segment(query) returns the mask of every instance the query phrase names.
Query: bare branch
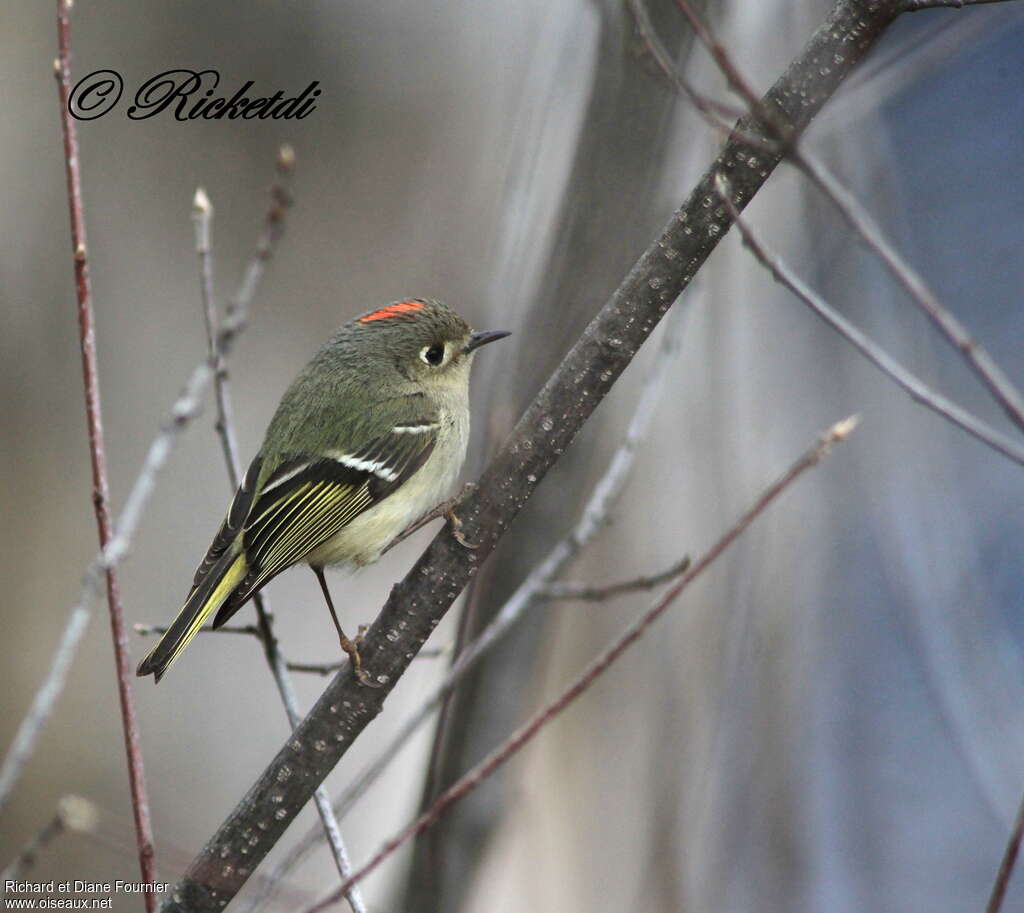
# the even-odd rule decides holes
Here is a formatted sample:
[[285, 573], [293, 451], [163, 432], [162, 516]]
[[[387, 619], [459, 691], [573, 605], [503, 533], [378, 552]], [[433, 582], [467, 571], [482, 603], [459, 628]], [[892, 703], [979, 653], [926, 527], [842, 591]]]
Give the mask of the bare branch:
[[[90, 619], [91, 612], [84, 600], [72, 608], [45, 680], [38, 690], [9, 747], [0, 771], [0, 812], [4, 808], [26, 762], [31, 755], [37, 737], [47, 721], [57, 698], [63, 689], [71, 662]], [[94, 596], [99, 586], [99, 570], [88, 576]]]
[[[225, 634], [242, 634], [261, 638], [261, 631], [254, 625], [241, 626], [231, 625], [225, 625], [215, 629], [209, 625], [201, 628], [200, 633]], [[133, 629], [136, 634], [143, 636], [161, 636], [169, 630], [168, 626], [153, 625], [138, 623], [133, 625]]]
[[781, 148], [779, 143], [762, 134], [746, 130], [737, 122], [743, 117], [744, 111], [710, 98], [697, 90], [676, 69], [668, 51], [658, 37], [642, 0], [625, 0], [634, 17], [639, 35], [652, 59], [676, 91], [688, 99], [703, 116], [709, 125], [728, 136], [741, 140], [753, 148], [776, 152]]
[[[179, 436], [200, 411], [203, 395], [215, 376], [207, 359], [196, 366], [186, 381], [183, 391], [171, 405], [169, 417], [152, 441], [109, 539], [102, 550], [85, 571], [77, 602], [72, 608], [49, 670], [15, 736], [0, 768], [0, 811], [4, 808], [14, 786], [64, 686], [68, 670], [91, 614], [91, 604], [98, 592], [107, 570], [116, 566], [126, 555], [158, 477], [173, 450]], [[238, 336], [247, 326], [247, 307], [235, 309], [225, 320], [217, 333], [217, 351], [221, 357], [227, 355]], [[273, 236], [278, 236], [282, 212], [280, 191], [275, 197], [267, 222], [278, 227]], [[264, 229], [255, 259], [266, 260], [269, 229]], [[244, 299], [247, 305], [256, 286], [250, 282], [249, 297]]]
[[1019, 852], [1024, 832], [1024, 799], [1022, 799], [1000, 865], [990, 898], [986, 907], [986, 913], [1000, 913]]
[[684, 573], [690, 565], [690, 558], [687, 555], [666, 570], [654, 575], [640, 577], [601, 587], [571, 582], [551, 583], [538, 594], [547, 600], [567, 600], [602, 601], [625, 594], [653, 589], [668, 582]]
[[[77, 298], [86, 412], [93, 481], [93, 502], [101, 548], [106, 548], [112, 537], [111, 513], [96, 357], [95, 329], [91, 296], [84, 209], [81, 187], [80, 161], [76, 128], [70, 111], [71, 79], [70, 65], [71, 47], [70, 0], [57, 0], [58, 56], [55, 69], [59, 92]], [[127, 633], [118, 580], [113, 565], [105, 568], [107, 596], [123, 730], [139, 862], [142, 881], [149, 883], [156, 881], [152, 825], [146, 789], [140, 739], [132, 691], [132, 674]], [[145, 891], [145, 908], [150, 913], [157, 907], [154, 892]], [[75, 639], [66, 639], [62, 645], [69, 644], [73, 650]]]
[[901, 11], [910, 13], [925, 10], [943, 8], [961, 9], [967, 7], [993, 4], [998, 3], [1012, 2], [1012, 0], [904, 0]]
[[[294, 733], [192, 863], [163, 906], [166, 912], [218, 913], [236, 893], [361, 732], [380, 711], [388, 694], [482, 561], [490, 555], [505, 530], [671, 306], [733, 223], [727, 207], [715, 204], [714, 175], [725, 172], [745, 205], [760, 188], [781, 159], [778, 152], [752, 148], [734, 134], [662, 233], [654, 239], [545, 384], [471, 492], [457, 507], [466, 537], [478, 547], [467, 551], [445, 526], [403, 580], [396, 585], [361, 647], [364, 664], [381, 687], [369, 690], [344, 672], [335, 678]], [[838, 0], [829, 16], [766, 96], [766, 102], [793, 133], [801, 132], [897, 15], [898, 0], [866, 4], [857, 0]], [[759, 130], [751, 121], [742, 121], [742, 131]], [[821, 59], [840, 61], [823, 71]], [[265, 822], [266, 829], [255, 833], [254, 823]], [[225, 873], [225, 858], [234, 865]]]
[[[213, 208], [201, 187], [196, 193], [193, 209], [195, 226], [196, 247], [200, 266], [200, 284], [211, 366], [215, 371], [214, 386], [217, 417], [215, 426], [222, 446], [232, 491], [239, 485], [241, 470], [233, 423], [224, 346], [218, 344], [218, 318], [213, 289], [211, 247], [210, 239]], [[271, 201], [254, 252], [247, 265], [238, 290], [228, 307], [228, 323], [247, 321], [250, 305], [265, 271], [265, 267], [283, 233], [284, 219], [292, 200], [284, 182], [294, 170], [295, 154], [290, 145], [283, 145], [278, 151], [277, 168], [281, 181], [270, 188]]]
[[676, 5], [698, 38], [710, 53], [716, 64], [726, 77], [731, 87], [745, 102], [748, 112], [755, 117], [769, 130], [778, 134], [777, 138], [788, 141], [789, 138], [773, 116], [766, 109], [757, 93], [741, 74], [725, 48], [715, 37], [711, 30], [699, 18], [686, 0], [675, 0]]
[[1009, 378], [988, 353], [932, 291], [922, 276], [903, 258], [853, 194], [843, 187], [824, 165], [804, 151], [797, 148], [792, 156], [793, 163], [820, 189], [854, 230], [883, 262], [914, 302], [961, 355], [1011, 420], [1020, 430], [1024, 431], [1024, 398]]
[[[205, 192], [198, 189], [193, 206], [196, 246], [200, 269], [200, 283], [208, 346], [210, 366], [214, 373], [214, 388], [217, 417], [215, 427], [220, 440], [232, 492], [240, 485], [241, 469], [232, 416], [226, 357], [217, 344], [218, 315], [213, 293], [211, 239], [213, 209]], [[283, 182], [294, 170], [295, 154], [290, 146], [281, 146], [278, 157], [278, 170], [283, 180], [271, 189], [272, 202], [253, 256], [250, 260], [234, 303], [235, 315], [247, 313], [275, 244], [281, 237], [285, 212], [291, 201]], [[244, 633], [253, 633], [261, 640], [267, 662], [285, 709], [289, 725], [293, 731], [301, 719], [296, 696], [288, 674], [288, 665], [281, 654], [274, 631], [269, 598], [264, 592], [254, 597], [257, 626], [236, 629]], [[344, 882], [352, 872], [348, 855], [325, 788], [321, 786], [314, 792], [314, 799], [339, 877]], [[359, 890], [352, 888], [346, 898], [354, 913], [367, 913]]]
[[288, 671], [301, 673], [316, 674], [323, 676], [332, 675], [347, 667], [350, 663], [346, 660], [324, 663], [304, 663], [288, 661], [286, 664]]
[[[342, 661], [318, 664], [314, 663], [304, 663], [288, 661], [286, 667], [289, 671], [302, 673], [317, 674], [323, 676], [334, 674], [347, 667], [349, 663], [347, 659]], [[441, 658], [451, 655], [454, 646], [450, 645], [434, 648], [425, 647], [415, 656], [416, 660]]]
[[236, 443], [230, 418], [231, 411], [226, 384], [225, 358], [218, 350], [217, 341], [219, 320], [213, 288], [212, 227], [213, 207], [204, 189], [198, 187], [193, 200], [193, 217], [197, 255], [199, 260], [200, 288], [208, 347], [209, 364], [214, 373], [214, 389], [217, 414], [215, 426], [222, 447], [232, 489], [237, 488], [239, 481], [239, 470]]
[[728, 134], [733, 130], [736, 120], [743, 116], [743, 111], [705, 95], [697, 90], [677, 72], [665, 47], [657, 38], [652, 21], [642, 0], [627, 0], [627, 5], [634, 18], [638, 32], [645, 48], [661, 71], [677, 91], [681, 92], [705, 117], [710, 124]]
[[68, 832], [91, 833], [96, 827], [98, 811], [95, 805], [87, 799], [74, 795], [66, 795], [59, 800], [55, 815], [30, 841], [0, 874], [0, 898], [5, 894], [7, 881], [22, 878], [32, 867], [41, 851], [63, 834]]
[[[306, 672], [324, 675], [335, 673], [348, 665], [348, 660], [317, 664], [286, 661], [286, 668], [290, 671]], [[200, 628], [200, 633], [209, 634], [238, 634], [252, 636], [262, 641], [263, 633], [256, 625], [223, 625], [217, 628], [208, 625]], [[141, 636], [161, 636], [169, 630], [168, 626], [137, 623], [133, 625], [134, 632]], [[451, 655], [452, 645], [442, 647], [422, 649], [415, 659], [431, 659]], [[586, 598], [571, 596], [549, 595], [549, 598]], [[653, 577], [646, 580], [656, 580]]]
[[728, 181], [721, 177], [717, 191], [732, 214], [745, 244], [764, 267], [769, 270], [775, 279], [788, 288], [813, 311], [900, 386], [915, 400], [1018, 464], [1024, 465], [1024, 447], [985, 424], [926, 385], [828, 304], [802, 281], [782, 260], [772, 253], [759, 241], [746, 221], [741, 217], [732, 200]]
[[[906, 262], [853, 194], [841, 185], [825, 166], [808, 153], [799, 144], [786, 140], [787, 156], [832, 203], [851, 227], [883, 262], [914, 302], [962, 356], [1014, 424], [1024, 432], [1024, 398], [1009, 378], [952, 313], [931, 290], [921, 275]], [[765, 109], [752, 86], [744, 77], [728, 51], [708, 26], [701, 22], [686, 0], [674, 1], [731, 85], [744, 101], [751, 113], [770, 129], [777, 129], [774, 120]], [[688, 97], [690, 91], [680, 88]]]
[[801, 476], [827, 456], [836, 443], [843, 442], [857, 425], [858, 417], [852, 416], [835, 424], [778, 479], [767, 488], [729, 530], [702, 555], [685, 575], [624, 631], [622, 635], [597, 656], [559, 696], [543, 708], [477, 765], [441, 794], [432, 806], [401, 832], [383, 845], [380, 851], [354, 873], [349, 883], [308, 909], [303, 913], [319, 913], [341, 896], [341, 891], [365, 877], [406, 842], [431, 826], [454, 804], [474, 789], [527, 744], [544, 727], [582, 694], [620, 657], [627, 651], [665, 611], [691, 582], [699, 576], [741, 535], [760, 514]]
[[90, 564], [85, 573], [77, 602], [72, 608], [49, 670], [16, 734], [0, 769], [0, 811], [4, 807], [42, 728], [48, 719], [65, 683], [68, 670], [91, 614], [91, 603], [98, 593], [107, 570], [113, 567], [126, 555], [138, 523], [155, 485], [156, 478], [168, 459], [178, 436], [199, 410], [201, 395], [213, 377], [208, 365], [205, 361], [195, 368], [183, 392], [171, 407], [171, 417], [153, 440], [123, 508], [111, 537], [102, 551]]
[[[266, 264], [272, 256], [275, 244], [281, 236], [285, 214], [291, 203], [291, 199], [285, 187], [279, 183], [271, 188], [272, 204], [266, 216], [263, 232], [258, 240], [256, 249], [246, 268], [240, 287], [234, 298], [228, 302], [227, 318], [244, 322], [257, 287], [265, 271]], [[285, 179], [294, 170], [295, 156], [293, 148], [286, 144], [280, 147], [277, 162], [277, 169], [280, 176]]]
[[196, 190], [193, 200], [193, 220], [195, 227], [196, 248], [199, 260], [201, 296], [209, 350], [209, 357], [212, 363], [217, 359], [216, 343], [218, 318], [214, 296], [213, 280], [212, 245], [211, 241], [213, 206], [204, 189], [200, 187]]

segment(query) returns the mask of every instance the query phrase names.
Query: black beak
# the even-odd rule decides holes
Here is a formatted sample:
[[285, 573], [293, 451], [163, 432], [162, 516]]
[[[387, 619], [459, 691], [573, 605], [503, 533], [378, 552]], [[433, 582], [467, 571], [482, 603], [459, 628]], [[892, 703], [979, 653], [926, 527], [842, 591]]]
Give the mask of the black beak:
[[510, 331], [486, 331], [482, 332], [473, 333], [463, 349], [463, 353], [467, 354], [486, 344], [496, 341], [511, 335]]

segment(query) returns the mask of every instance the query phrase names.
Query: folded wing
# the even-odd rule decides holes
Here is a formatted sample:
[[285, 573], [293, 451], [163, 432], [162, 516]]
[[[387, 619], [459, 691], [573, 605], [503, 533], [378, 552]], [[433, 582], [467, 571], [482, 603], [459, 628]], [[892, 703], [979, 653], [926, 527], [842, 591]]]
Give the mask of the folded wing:
[[[242, 525], [242, 548], [249, 571], [218, 613], [213, 626], [222, 625], [250, 597], [277, 574], [300, 561], [340, 531], [357, 516], [390, 495], [427, 461], [436, 443], [436, 425], [426, 421], [404, 425], [374, 439], [354, 452], [331, 451], [315, 458], [299, 455], [286, 459], [264, 482], [257, 497], [252, 499]], [[233, 520], [230, 512], [225, 524]]]

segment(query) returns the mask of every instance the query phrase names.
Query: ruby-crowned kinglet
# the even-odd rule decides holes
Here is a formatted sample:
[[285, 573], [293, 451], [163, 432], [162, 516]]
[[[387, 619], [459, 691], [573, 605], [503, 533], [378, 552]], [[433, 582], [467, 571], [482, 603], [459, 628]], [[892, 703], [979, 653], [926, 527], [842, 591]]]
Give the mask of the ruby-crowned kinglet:
[[363, 678], [356, 648], [342, 633], [323, 576], [324, 565], [359, 567], [374, 561], [395, 537], [445, 497], [462, 469], [469, 435], [468, 382], [475, 349], [510, 334], [500, 331], [475, 333], [453, 310], [438, 301], [412, 298], [363, 315], [342, 327], [318, 352], [287, 390], [268, 428], [263, 444], [229, 506], [226, 518], [195, 575], [192, 588], [178, 616], [137, 669], [138, 676], [154, 674], [157, 682], [214, 611], [214, 629], [222, 625], [275, 575], [300, 562], [307, 562], [318, 575], [344, 649], [351, 654], [355, 671]]

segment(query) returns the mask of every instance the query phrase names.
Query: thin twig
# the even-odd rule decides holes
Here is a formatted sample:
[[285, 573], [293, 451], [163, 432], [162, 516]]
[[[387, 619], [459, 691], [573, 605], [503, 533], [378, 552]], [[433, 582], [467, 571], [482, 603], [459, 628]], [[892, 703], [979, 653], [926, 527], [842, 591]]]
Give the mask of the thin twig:
[[[166, 462], [179, 435], [199, 411], [202, 395], [213, 376], [205, 360], [194, 369], [183, 392], [172, 405], [169, 419], [154, 438], [107, 544], [86, 569], [76, 604], [72, 606], [52, 663], [9, 748], [0, 772], [0, 811], [4, 807], [65, 684], [68, 670], [91, 614], [91, 606], [101, 587], [107, 570], [114, 567], [127, 554], [136, 529], [154, 488], [156, 478]], [[221, 339], [230, 338], [222, 330]]]
[[[200, 267], [200, 284], [211, 364], [215, 371], [214, 386], [217, 415], [215, 426], [221, 443], [232, 489], [236, 489], [240, 483], [241, 469], [233, 423], [225, 352], [216, 344], [218, 319], [213, 289], [210, 243], [213, 209], [205, 192], [200, 188], [196, 193], [193, 209], [196, 228], [196, 244]], [[227, 317], [229, 322], [246, 321], [253, 298], [277, 243], [283, 234], [284, 220], [292, 200], [285, 184], [294, 169], [295, 155], [291, 146], [285, 144], [279, 148], [276, 165], [281, 181], [270, 188], [271, 201], [253, 254], [248, 262], [235, 297], [228, 302]]]
[[[356, 883], [370, 873], [407, 841], [430, 827], [454, 804], [478, 786], [527, 744], [546, 725], [579, 697], [621, 656], [627, 651], [666, 610], [690, 583], [704, 572], [750, 525], [763, 511], [801, 476], [828, 455], [834, 445], [846, 439], [859, 422], [855, 415], [833, 426], [756, 499], [754, 503], [716, 543], [698, 559], [688, 572], [636, 620], [627, 627], [623, 634], [592, 660], [579, 676], [554, 700], [545, 706], [478, 764], [445, 790], [425, 812], [393, 838], [386, 842], [376, 854], [353, 874], [350, 883]], [[303, 912], [318, 913], [342, 895], [339, 889]]]
[[[215, 376], [207, 358], [194, 368], [181, 393], [171, 406], [169, 418], [152, 441], [109, 539], [101, 552], [86, 569], [77, 602], [72, 607], [49, 669], [5, 756], [0, 772], [0, 812], [4, 807], [66, 682], [68, 670], [91, 615], [91, 607], [107, 571], [117, 565], [127, 554], [136, 530], [154, 489], [157, 477], [167, 461], [180, 434], [200, 412], [203, 395]], [[231, 309], [216, 334], [218, 357], [225, 357], [248, 323], [248, 307], [264, 264], [271, 254], [273, 242], [279, 236], [287, 195], [279, 188], [275, 188], [271, 207], [253, 259], [246, 271], [246, 278], [237, 299], [241, 304]], [[278, 169], [295, 160], [288, 147], [283, 147]], [[76, 277], [79, 262], [76, 246]], [[82, 264], [87, 272], [87, 260], [81, 259]], [[73, 157], [77, 163], [77, 146]]]
[[1024, 799], [1022, 799], [1004, 853], [986, 909], [986, 913], [1000, 913], [1019, 852], [1024, 834]]
[[[380, 777], [412, 737], [483, 656], [533, 607], [543, 600], [555, 577], [593, 538], [604, 526], [628, 482], [633, 464], [649, 428], [671, 364], [679, 348], [683, 319], [682, 312], [674, 312], [667, 321], [661, 345], [643, 385], [626, 431], [605, 472], [595, 485], [577, 523], [564, 538], [554, 545], [545, 558], [537, 564], [478, 637], [464, 648], [442, 681], [427, 695], [388, 741], [350, 782], [334, 804], [338, 819], [344, 818], [355, 804]], [[314, 831], [304, 836], [275, 867], [266, 883], [268, 887], [281, 880], [319, 842], [318, 834]], [[248, 910], [255, 910], [270, 897], [266, 887], [251, 903]]]
[[[348, 660], [326, 663], [303, 663], [286, 661], [286, 668], [290, 671], [328, 675], [336, 672], [348, 665]], [[208, 625], [200, 628], [200, 633], [211, 634], [238, 634], [252, 636], [262, 641], [264, 635], [256, 625], [223, 625], [217, 629]], [[169, 630], [168, 626], [137, 623], [133, 625], [134, 633], [141, 636], [161, 636]], [[447, 645], [442, 647], [432, 648], [425, 648], [417, 654], [417, 659], [432, 659], [447, 656], [452, 652], [452, 645]], [[567, 595], [565, 596], [549, 594], [548, 598], [588, 598], [584, 596]], [[640, 578], [653, 581], [657, 578]]]
[[65, 795], [58, 801], [57, 810], [53, 817], [29, 842], [0, 874], [0, 898], [5, 894], [7, 882], [21, 878], [33, 867], [40, 852], [61, 835], [68, 832], [89, 833], [95, 830], [98, 817], [98, 811], [95, 805], [87, 799], [74, 795]]
[[[199, 261], [201, 294], [211, 368], [214, 373], [214, 388], [217, 417], [215, 426], [221, 445], [232, 492], [238, 487], [242, 474], [232, 416], [226, 358], [217, 345], [218, 317], [213, 288], [211, 244], [213, 208], [205, 192], [200, 188], [196, 193], [193, 206], [196, 246]], [[246, 314], [276, 243], [281, 238], [285, 213], [291, 199], [283, 182], [293, 172], [295, 157], [291, 146], [282, 146], [276, 163], [282, 181], [271, 189], [272, 202], [254, 253], [248, 264], [233, 306], [235, 314]], [[301, 720], [296, 696], [288, 674], [288, 665], [281, 654], [273, 628], [273, 617], [267, 594], [259, 593], [254, 598], [257, 626], [239, 629], [247, 633], [255, 633], [261, 640], [267, 662], [276, 684], [292, 731]], [[348, 855], [330, 804], [330, 799], [325, 787], [321, 786], [313, 793], [325, 836], [341, 880], [345, 881], [351, 873]], [[354, 913], [367, 913], [359, 891], [353, 888], [346, 897]]]
[[1012, 0], [904, 0], [902, 7], [902, 12], [910, 13], [924, 10], [944, 8], [959, 9], [974, 6], [988, 5], [998, 3], [1012, 2]]
[[218, 350], [217, 341], [219, 320], [214, 293], [212, 246], [212, 227], [213, 207], [204, 189], [197, 188], [193, 202], [193, 218], [197, 253], [199, 261], [200, 289], [208, 347], [209, 364], [214, 373], [214, 393], [217, 417], [215, 423], [233, 491], [239, 485], [239, 467], [232, 423], [224, 417], [230, 415], [230, 404], [224, 380], [226, 371], [224, 355]]
[[719, 132], [740, 140], [751, 146], [768, 151], [774, 151], [779, 148], [776, 142], [760, 133], [755, 133], [745, 127], [741, 121], [743, 111], [711, 98], [695, 89], [691, 83], [677, 71], [668, 51], [658, 37], [643, 0], [627, 0], [627, 5], [632, 13], [642, 42], [654, 62], [676, 91], [686, 97], [704, 118], [708, 124]]
[[[82, 197], [79, 151], [75, 124], [70, 112], [71, 76], [70, 67], [71, 47], [70, 0], [57, 0], [58, 57], [55, 68], [59, 91], [76, 288], [86, 412], [92, 471], [93, 501], [101, 548], [106, 548], [112, 537], [111, 512], [96, 356], [95, 330], [89, 273], [84, 208]], [[140, 869], [143, 883], [156, 881], [153, 836], [138, 726], [132, 691], [132, 673], [127, 632], [117, 576], [113, 567], [108, 565], [105, 569], [107, 595], [119, 698]], [[144, 897], [148, 913], [156, 909], [156, 895], [146, 890]]]
[[[290, 661], [286, 662], [286, 667], [289, 671], [327, 676], [338, 672], [349, 665], [348, 659], [340, 661], [325, 663], [303, 663]], [[453, 649], [451, 644], [443, 647], [431, 648], [425, 648], [416, 655], [416, 660], [442, 658], [450, 655]]]
[[[720, 43], [712, 30], [700, 19], [686, 0], [675, 0], [676, 5], [697, 37], [705, 47], [733, 90], [742, 98], [746, 106], [745, 117], [752, 118], [771, 139], [772, 147], [783, 153], [788, 152], [795, 140], [795, 133], [779, 118], [769, 108], [736, 66], [724, 45]], [[660, 51], [656, 58], [663, 69], [668, 68], [670, 77], [682, 93], [693, 102], [692, 91], [687, 89], [671, 64], [666, 51], [652, 31], [650, 40]], [[694, 103], [699, 112], [706, 115], [703, 109]]]
[[[208, 625], [200, 628], [200, 633], [225, 634], [241, 634], [253, 636], [257, 638], [261, 638], [261, 633], [255, 625], [224, 625], [216, 629]], [[167, 633], [169, 626], [143, 624], [138, 623], [133, 625], [134, 632], [141, 636], [161, 636]]]
[[[49, 667], [48, 675], [37, 692], [11, 743], [0, 769], [0, 812], [4, 809], [18, 778], [33, 750], [36, 739], [49, 717], [56, 700], [63, 689], [71, 662], [90, 619], [91, 611], [84, 601], [73, 607]], [[87, 576], [94, 591], [98, 589], [100, 574], [98, 570]]]
[[904, 367], [806, 285], [780, 258], [770, 251], [759, 241], [746, 220], [741, 217], [732, 200], [729, 183], [721, 177], [716, 189], [730, 211], [745, 244], [775, 279], [788, 288], [813, 311], [909, 394], [915, 400], [1018, 464], [1024, 465], [1024, 447], [982, 422], [931, 388]]
[[306, 663], [286, 661], [286, 669], [292, 672], [308, 674], [316, 674], [322, 676], [333, 675], [349, 665], [349, 660], [324, 663]]
[[776, 139], [789, 143], [790, 135], [767, 110], [759, 96], [738, 70], [724, 46], [717, 40], [709, 27], [705, 25], [692, 9], [686, 0], [675, 0], [676, 5], [698, 38], [709, 52], [718, 67], [726, 77], [730, 85], [742, 98], [750, 115], [756, 118], [767, 131], [776, 135]]
[[193, 201], [193, 220], [195, 227], [196, 248], [199, 260], [200, 284], [201, 297], [208, 344], [208, 356], [212, 366], [219, 358], [216, 345], [218, 318], [213, 290], [212, 231], [213, 207], [204, 189], [200, 187], [196, 190]]
[[[76, 603], [72, 606], [52, 663], [0, 767], [0, 812], [4, 808], [14, 786], [65, 684], [68, 670], [91, 614], [91, 605], [99, 590], [107, 569], [115, 567], [127, 554], [138, 525], [155, 487], [157, 477], [165, 465], [180, 435], [201, 410], [202, 397], [215, 376], [207, 358], [194, 368], [186, 381], [183, 391], [171, 405], [169, 417], [152, 441], [113, 530], [113, 535], [86, 569]], [[217, 349], [222, 356], [227, 354], [247, 325], [247, 309], [236, 309], [224, 322], [217, 334]]]
[[[233, 423], [226, 364], [226, 351], [217, 343], [219, 323], [213, 289], [211, 242], [213, 208], [205, 192], [199, 188], [194, 198], [193, 211], [197, 251], [200, 269], [200, 284], [210, 363], [214, 371], [214, 386], [217, 415], [215, 427], [221, 442], [232, 491], [238, 487], [242, 475]], [[246, 321], [253, 298], [277, 243], [282, 235], [286, 213], [291, 204], [290, 195], [284, 183], [294, 170], [295, 156], [292, 146], [282, 145], [277, 154], [277, 169], [282, 181], [270, 187], [271, 202], [253, 254], [248, 262], [236, 295], [229, 303], [226, 322]]]
[[830, 201], [859, 236], [882, 261], [913, 301], [967, 363], [1013, 423], [1024, 432], [1024, 397], [990, 355], [950, 310], [941, 302], [922, 277], [899, 253], [855, 196], [841, 184], [822, 163], [801, 149], [796, 149], [791, 157], [793, 162]]
[[[948, 308], [941, 302], [922, 277], [898, 252], [856, 197], [845, 188], [821, 162], [796, 143], [787, 143], [787, 157], [829, 200], [850, 226], [882, 261], [913, 301], [967, 363], [1013, 423], [1024, 432], [1024, 398], [1006, 374]], [[742, 97], [750, 112], [769, 128], [774, 128], [774, 120], [770, 118], [752, 85], [742, 74], [729, 52], [710, 28], [699, 19], [686, 0], [675, 0], [676, 4], [733, 88]]]
[[651, 590], [668, 582], [679, 576], [687, 570], [690, 564], [690, 558], [687, 555], [667, 569], [654, 575], [640, 577], [601, 587], [575, 582], [557, 582], [549, 584], [538, 595], [545, 599], [556, 600], [602, 601], [629, 593]]
[[[271, 188], [272, 204], [265, 219], [263, 231], [258, 240], [256, 249], [248, 264], [238, 291], [233, 299], [229, 300], [227, 310], [228, 319], [245, 319], [257, 287], [265, 271], [266, 264], [272, 256], [275, 244], [281, 236], [285, 214], [291, 203], [290, 196], [284, 186], [277, 184]], [[291, 145], [285, 144], [280, 147], [277, 162], [278, 173], [285, 178], [292, 172], [295, 162], [295, 154]]]

